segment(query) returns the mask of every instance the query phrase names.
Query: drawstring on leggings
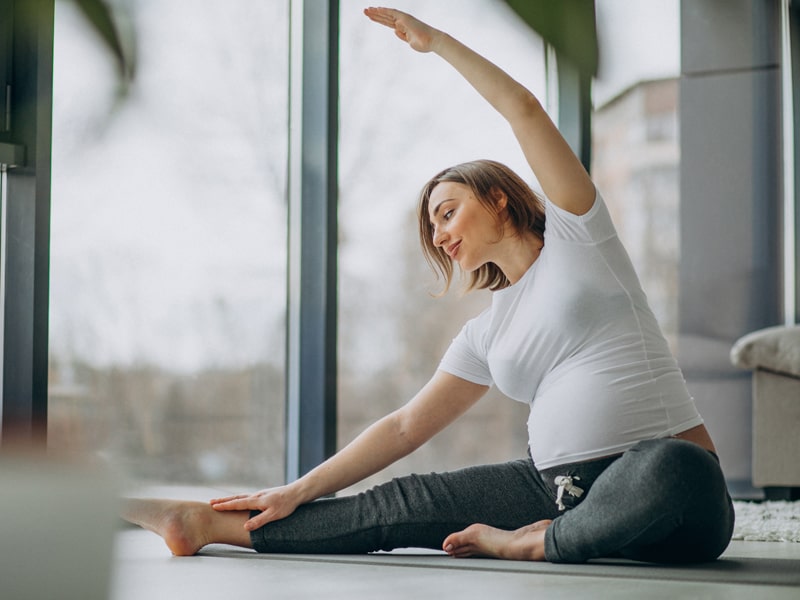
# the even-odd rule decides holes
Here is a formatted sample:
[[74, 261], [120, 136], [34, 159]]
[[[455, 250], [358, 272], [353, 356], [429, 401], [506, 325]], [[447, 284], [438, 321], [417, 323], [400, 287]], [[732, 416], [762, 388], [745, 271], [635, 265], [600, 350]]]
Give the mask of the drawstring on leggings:
[[565, 511], [566, 507], [563, 502], [563, 496], [565, 491], [570, 495], [576, 498], [580, 498], [583, 494], [584, 490], [573, 483], [576, 480], [580, 480], [580, 477], [576, 476], [556, 476], [554, 482], [558, 487], [557, 491], [556, 502], [559, 511]]

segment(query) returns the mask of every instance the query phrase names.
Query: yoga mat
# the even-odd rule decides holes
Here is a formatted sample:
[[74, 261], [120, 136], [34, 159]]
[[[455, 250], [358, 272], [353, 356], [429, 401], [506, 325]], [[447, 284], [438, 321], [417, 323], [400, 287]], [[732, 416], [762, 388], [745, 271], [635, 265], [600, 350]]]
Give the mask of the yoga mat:
[[490, 559], [455, 559], [442, 554], [379, 553], [368, 555], [281, 555], [259, 554], [246, 551], [219, 549], [211, 546], [201, 551], [201, 555], [271, 561], [290, 561], [372, 565], [406, 568], [459, 569], [500, 573], [528, 573], [534, 575], [558, 575], [574, 577], [599, 577], [621, 579], [634, 579], [711, 582], [733, 584], [752, 584], [786, 586], [800, 586], [800, 559], [776, 559], [741, 557], [724, 557], [714, 562], [695, 565], [658, 565], [619, 559], [600, 559], [577, 565], [494, 560]]

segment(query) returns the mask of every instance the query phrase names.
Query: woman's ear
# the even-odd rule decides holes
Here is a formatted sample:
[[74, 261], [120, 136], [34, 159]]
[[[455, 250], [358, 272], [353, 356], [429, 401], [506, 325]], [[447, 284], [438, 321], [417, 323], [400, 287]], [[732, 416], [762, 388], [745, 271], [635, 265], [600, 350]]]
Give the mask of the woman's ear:
[[508, 199], [506, 194], [498, 187], [492, 187], [489, 192], [489, 194], [494, 204], [495, 218], [498, 234], [498, 242], [504, 237], [506, 230], [506, 224], [509, 222], [510, 218], [507, 208], [508, 208]]
[[508, 201], [507, 195], [498, 187], [492, 187], [490, 191], [491, 196], [495, 204], [496, 210], [498, 214], [502, 214], [507, 207]]

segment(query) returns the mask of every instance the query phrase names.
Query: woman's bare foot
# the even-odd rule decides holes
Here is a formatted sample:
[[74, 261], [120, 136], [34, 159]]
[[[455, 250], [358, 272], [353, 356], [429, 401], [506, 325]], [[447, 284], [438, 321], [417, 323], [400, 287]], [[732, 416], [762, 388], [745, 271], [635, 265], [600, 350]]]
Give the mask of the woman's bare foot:
[[252, 548], [249, 533], [244, 528], [244, 524], [250, 516], [248, 511], [219, 512], [214, 510], [209, 504], [201, 502], [152, 499], [127, 499], [123, 505], [122, 518], [162, 536], [173, 555], [188, 556], [196, 554], [201, 548], [210, 543], [222, 543]]
[[478, 556], [515, 560], [545, 561], [544, 546], [545, 531], [552, 522], [551, 520], [542, 520], [513, 531], [507, 531], [481, 524], [474, 524], [459, 532], [452, 534], [446, 538], [443, 544], [443, 549], [450, 555], [458, 558]]

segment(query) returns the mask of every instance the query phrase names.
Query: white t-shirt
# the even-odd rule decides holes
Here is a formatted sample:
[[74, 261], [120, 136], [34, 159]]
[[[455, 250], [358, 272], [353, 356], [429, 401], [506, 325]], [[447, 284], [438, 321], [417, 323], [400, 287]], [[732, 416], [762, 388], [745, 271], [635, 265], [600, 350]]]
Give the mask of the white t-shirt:
[[545, 243], [539, 257], [516, 284], [493, 293], [492, 305], [465, 325], [442, 358], [439, 369], [475, 383], [493, 385], [512, 399], [530, 404], [528, 427], [531, 456], [539, 469], [621, 453], [643, 439], [666, 437], [703, 423], [686, 386], [685, 381], [653, 314], [629, 258], [618, 237], [604, 202], [599, 194], [590, 212], [578, 217], [545, 200], [546, 220]]

